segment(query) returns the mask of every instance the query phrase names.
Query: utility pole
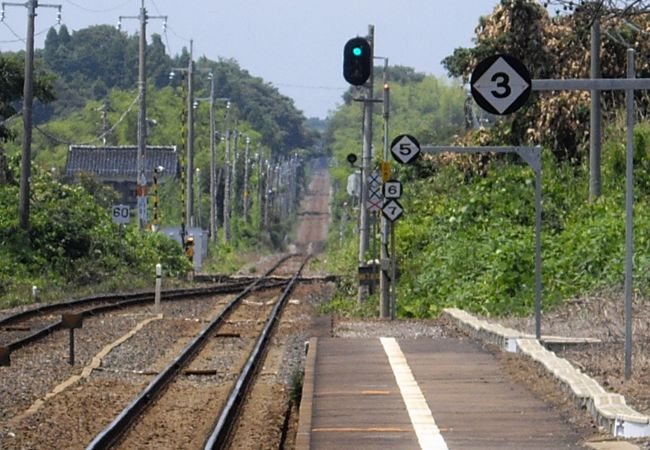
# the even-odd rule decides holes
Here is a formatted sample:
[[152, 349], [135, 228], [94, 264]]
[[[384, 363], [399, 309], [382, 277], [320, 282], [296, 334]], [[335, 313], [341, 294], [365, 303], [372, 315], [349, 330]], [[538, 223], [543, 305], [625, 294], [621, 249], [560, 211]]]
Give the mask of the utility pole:
[[238, 144], [239, 138], [241, 133], [237, 129], [234, 132], [234, 140], [233, 159], [231, 169], [231, 179], [229, 196], [231, 200], [229, 204], [230, 206], [230, 213], [229, 215], [231, 218], [235, 216], [236, 212], [237, 206], [235, 202], [235, 194], [237, 191], [237, 172], [238, 150]]
[[148, 16], [144, 4], [144, 0], [141, 0], [140, 14], [137, 16], [119, 16], [118, 29], [120, 28], [122, 19], [138, 19], [140, 23], [139, 46], [139, 73], [138, 80], [139, 102], [138, 131], [138, 146], [136, 168], [137, 175], [136, 182], [136, 192], [138, 208], [138, 218], [140, 229], [144, 229], [147, 224], [147, 186], [145, 162], [146, 140], [147, 131], [146, 112], [146, 27], [147, 19], [159, 18], [167, 20], [167, 16]]
[[226, 145], [224, 163], [224, 172], [225, 176], [224, 183], [223, 217], [224, 222], [223, 226], [224, 232], [224, 242], [229, 243], [231, 239], [230, 226], [230, 195], [231, 173], [230, 165], [231, 151], [230, 145], [231, 139], [231, 133], [229, 119], [230, 102], [227, 103], [226, 124]]
[[[198, 107], [199, 102], [209, 100], [210, 155], [210, 174], [209, 181], [210, 203], [209, 235], [212, 242], [216, 242], [218, 229], [217, 220], [217, 201], [216, 146], [216, 141], [217, 137], [215, 113], [216, 103], [219, 100], [229, 101], [229, 98], [215, 98], [215, 78], [211, 70], [208, 74], [208, 79], [210, 82], [210, 92], [209, 97], [195, 98], [193, 105]], [[200, 68], [197, 70], [206, 70]]]
[[258, 151], [255, 156], [257, 167], [257, 207], [259, 215], [259, 219], [258, 226], [261, 231], [263, 223], [262, 214], [263, 211], [262, 206], [263, 187], [262, 180], [262, 161], [261, 150], [258, 143]]
[[[590, 135], [590, 173], [589, 196], [590, 200], [593, 200], [601, 195], [601, 92], [594, 88], [591, 92]], [[591, 28], [591, 60], [590, 73], [591, 79], [601, 78], [601, 74], [600, 49], [601, 45], [600, 18], [595, 16]]]
[[29, 230], [30, 212], [29, 207], [30, 195], [31, 160], [31, 151], [33, 116], [34, 76], [34, 42], [36, 9], [39, 7], [58, 8], [57, 20], [60, 24], [62, 5], [46, 4], [39, 4], [37, 0], [29, 0], [24, 3], [2, 2], [2, 14], [4, 18], [4, 6], [11, 6], [27, 7], [27, 24], [26, 47], [24, 66], [23, 105], [22, 111], [23, 121], [23, 133], [21, 163], [21, 172], [19, 198], [19, 215], [20, 229]]
[[102, 143], [105, 147], [107, 143], [107, 134], [109, 129], [108, 122], [108, 117], [109, 105], [107, 100], [105, 99], [102, 106], [101, 110], [100, 110], [102, 114]]
[[197, 207], [196, 226], [200, 228], [201, 226], [201, 172], [199, 167], [195, 168], [196, 178], [196, 191]]
[[209, 232], [211, 241], [216, 242], [217, 238], [217, 221], [216, 217], [217, 213], [216, 200], [216, 135], [215, 112], [215, 100], [214, 75], [211, 71], [208, 76], [210, 83], [210, 159], [210, 211]]
[[[373, 80], [374, 64], [371, 64], [371, 68], [369, 80], [367, 84], [366, 97], [368, 101], [364, 101], [363, 151], [361, 177], [361, 186], [360, 207], [359, 236], [360, 234], [358, 261], [360, 267], [365, 265], [365, 255], [368, 249], [370, 229], [369, 224], [369, 212], [367, 208], [369, 181], [369, 174], [372, 155], [372, 121], [373, 105], [371, 101], [373, 97]], [[371, 53], [371, 61], [373, 61], [374, 49], [374, 25], [368, 25], [368, 41], [370, 45]], [[358, 288], [358, 302], [362, 304], [367, 295], [368, 291], [367, 287], [360, 284]]]
[[187, 126], [187, 157], [186, 172], [187, 170], [186, 181], [187, 184], [186, 189], [187, 196], [186, 209], [186, 222], [190, 227], [194, 226], [194, 201], [193, 180], [194, 166], [193, 162], [194, 148], [194, 118], [193, 105], [194, 101], [193, 82], [193, 70], [194, 66], [193, 59], [193, 40], [190, 40], [190, 44], [189, 61], [187, 70], [188, 80], [188, 86], [187, 105], [188, 113], [187, 117], [188, 121]]
[[251, 140], [249, 136], [246, 136], [246, 143], [244, 161], [244, 168], [243, 207], [244, 223], [248, 223], [248, 208], [249, 200], [250, 196], [248, 183], [249, 171], [249, 154], [250, 142]]
[[[389, 259], [388, 244], [391, 224], [386, 217], [381, 214], [381, 233], [380, 256], [380, 309], [382, 318], [394, 318], [392, 313], [393, 309], [390, 301], [390, 284], [396, 281], [391, 279], [388, 272], [389, 268], [387, 263]], [[384, 83], [383, 94], [383, 117], [384, 121], [383, 152], [383, 160], [385, 164], [388, 160], [389, 156], [388, 144], [389, 126], [389, 119], [390, 111], [389, 107], [390, 91], [387, 81], [388, 58], [384, 58], [384, 62], [383, 85]]]
[[193, 75], [194, 71], [193, 54], [193, 40], [190, 40], [189, 59], [187, 68], [172, 68], [169, 78], [174, 79], [175, 72], [180, 72], [187, 73], [187, 89], [186, 108], [187, 112], [186, 121], [186, 160], [184, 177], [185, 179], [185, 202], [184, 223], [190, 227], [194, 227], [194, 201], [193, 186], [194, 166], [193, 162], [194, 146], [194, 98]]

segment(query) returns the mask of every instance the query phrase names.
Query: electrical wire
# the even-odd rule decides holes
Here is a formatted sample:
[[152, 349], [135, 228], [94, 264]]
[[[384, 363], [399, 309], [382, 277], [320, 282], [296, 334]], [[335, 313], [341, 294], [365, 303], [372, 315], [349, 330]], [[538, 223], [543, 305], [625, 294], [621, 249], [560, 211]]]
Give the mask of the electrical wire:
[[[1, 41], [0, 42], [5, 44], [21, 42], [26, 43], [26, 39], [20, 36], [4, 21], [1, 21], [17, 39], [13, 40], [9, 40]], [[53, 26], [57, 26], [59, 24], [57, 23], [53, 24], [55, 25], [51, 25], [44, 29], [34, 34], [35, 37], [40, 36], [48, 32]]]
[[91, 9], [84, 6], [78, 4], [70, 0], [63, 0], [67, 3], [71, 5], [87, 12], [96, 13], [105, 13], [114, 11], [119, 9], [125, 6], [131, 2], [132, 1], [128, 0], [116, 6], [107, 9], [99, 10]]
[[16, 119], [22, 115], [22, 111], [20, 111], [15, 114], [0, 122], [0, 126], [3, 126]]
[[25, 43], [26, 42], [24, 38], [17, 34], [9, 25], [6, 21], [2, 21], [2, 25], [3, 23], [7, 29], [18, 39], [10, 42], [21, 42]]
[[[170, 56], [173, 55], [173, 54], [170, 43], [169, 44], [169, 39], [167, 31], [168, 25], [166, 21], [165, 22], [163, 30], [163, 33], [167, 47], [167, 51]], [[159, 8], [154, 0], [151, 0], [151, 2], [158, 15], [162, 15]]]
[[127, 115], [131, 112], [133, 108], [137, 103], [140, 98], [139, 93], [134, 100], [124, 113], [123, 113], [118, 121], [109, 129], [104, 132], [100, 135], [85, 143], [79, 143], [66, 141], [44, 130], [37, 126], [33, 127], [38, 131], [44, 136], [50, 139], [59, 144], [72, 145], [89, 145], [93, 143], [102, 140], [106, 136], [110, 134], [123, 122]]
[[285, 87], [305, 89], [314, 90], [321, 90], [340, 91], [344, 91], [348, 89], [347, 87], [338, 87], [324, 86], [302, 85], [291, 84], [277, 83], [270, 83], [276, 87]]
[[191, 39], [182, 36], [177, 33], [176, 32], [173, 28], [168, 25], [168, 27], [167, 27], [171, 32], [171, 33], [179, 39], [185, 42], [189, 42], [190, 40]]

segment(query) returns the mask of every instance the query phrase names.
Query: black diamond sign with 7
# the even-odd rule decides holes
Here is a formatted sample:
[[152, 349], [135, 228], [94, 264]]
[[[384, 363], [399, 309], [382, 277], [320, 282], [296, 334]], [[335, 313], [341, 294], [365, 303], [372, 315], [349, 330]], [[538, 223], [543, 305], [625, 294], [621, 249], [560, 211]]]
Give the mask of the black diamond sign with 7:
[[391, 222], [393, 222], [399, 218], [403, 213], [403, 208], [397, 200], [392, 199], [387, 201], [382, 208], [382, 212], [385, 217]]
[[481, 61], [472, 72], [470, 83], [472, 96], [479, 106], [486, 111], [493, 114], [504, 115], [512, 113], [521, 107], [529, 97], [532, 86], [530, 75], [526, 67], [516, 58], [509, 55], [500, 54], [491, 56]]

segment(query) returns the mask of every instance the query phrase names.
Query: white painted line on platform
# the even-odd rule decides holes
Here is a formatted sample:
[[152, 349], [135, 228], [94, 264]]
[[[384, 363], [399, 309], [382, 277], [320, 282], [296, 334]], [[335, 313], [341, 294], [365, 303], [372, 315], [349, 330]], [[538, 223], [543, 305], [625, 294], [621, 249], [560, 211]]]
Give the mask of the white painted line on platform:
[[393, 338], [386, 338], [382, 337], [380, 340], [383, 346], [394, 374], [420, 445], [421, 449], [426, 450], [448, 450], [446, 443], [439, 429], [436, 424], [428, 405], [415, 379], [403, 353], [397, 341]]

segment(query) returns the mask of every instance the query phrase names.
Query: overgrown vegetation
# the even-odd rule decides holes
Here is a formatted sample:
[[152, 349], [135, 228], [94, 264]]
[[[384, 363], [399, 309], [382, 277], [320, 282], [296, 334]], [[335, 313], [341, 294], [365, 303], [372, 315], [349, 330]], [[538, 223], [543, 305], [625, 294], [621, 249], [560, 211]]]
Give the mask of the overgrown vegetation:
[[[32, 226], [27, 234], [20, 229], [16, 212], [18, 207], [18, 186], [16, 182], [0, 185], [0, 307], [31, 302], [31, 287], [35, 284], [39, 288], [44, 299], [56, 298], [66, 291], [70, 292], [104, 284], [104, 288], [114, 288], [121, 283], [142, 279], [150, 286], [156, 263], [162, 263], [167, 276], [174, 277], [186, 272], [190, 266], [179, 245], [160, 234], [142, 233], [133, 225], [122, 231], [113, 224], [109, 215], [109, 205], [100, 198], [111, 199], [110, 191], [91, 195], [84, 185], [70, 185], [61, 183], [54, 179], [50, 173], [37, 170], [32, 175]], [[8, 168], [12, 174], [17, 170], [17, 161]], [[143, 286], [136, 281], [134, 287]]]
[[[405, 317], [436, 317], [444, 306], [456, 306], [484, 314], [530, 314], [534, 304], [534, 173], [515, 156], [492, 155], [462, 156], [445, 155], [425, 158], [412, 167], [394, 167], [394, 176], [404, 182], [404, 215], [397, 223], [397, 251], [400, 276], [398, 286], [398, 315]], [[621, 289], [624, 281], [625, 193], [625, 143], [624, 122], [618, 118], [621, 95], [605, 96], [606, 128], [602, 160], [603, 178], [602, 197], [588, 201], [588, 94], [557, 93], [531, 99], [523, 110], [486, 128], [464, 129], [462, 120], [449, 119], [458, 116], [446, 114], [441, 125], [431, 117], [446, 103], [422, 107], [432, 96], [430, 87], [421, 90], [423, 81], [409, 80], [406, 87], [392, 89], [397, 95], [408, 90], [419, 93], [407, 99], [413, 114], [396, 128], [391, 127], [391, 136], [406, 132], [420, 138], [421, 144], [498, 145], [544, 144], [542, 257], [543, 261], [543, 308], [548, 308], [566, 299], [606, 287]], [[510, 53], [522, 59], [536, 78], [574, 78], [587, 76], [589, 30], [585, 10], [551, 18], [537, 2], [523, 0], [503, 0], [491, 16], [480, 18], [475, 48], [457, 50], [444, 62], [451, 75], [466, 79], [479, 59], [494, 53]], [[332, 272], [349, 274], [341, 286], [340, 297], [355, 298], [357, 265], [356, 200], [345, 192], [347, 176], [352, 172], [344, 156], [358, 146], [359, 115], [351, 112], [352, 105], [345, 105], [331, 118], [328, 134], [336, 162], [332, 172], [336, 180], [335, 225], [331, 227], [328, 261]], [[644, 293], [650, 286], [650, 204], [649, 123], [643, 121], [634, 131], [635, 199], [635, 288]], [[603, 77], [621, 77], [625, 48], [604, 36]], [[614, 16], [608, 18], [607, 26], [644, 48], [648, 42]], [[337, 301], [331, 307], [346, 314], [360, 314], [359, 307], [352, 302]], [[435, 98], [453, 98], [455, 86], [442, 84]], [[648, 114], [646, 97], [636, 99], [641, 118]], [[636, 61], [641, 74], [648, 68], [647, 51]], [[450, 108], [462, 117], [461, 96]], [[377, 298], [369, 299], [369, 308], [377, 306]], [[435, 135], [440, 129], [450, 130], [441, 137]]]
[[[35, 128], [32, 143], [31, 216], [29, 232], [21, 231], [17, 224], [19, 175], [18, 162], [21, 151], [22, 122], [17, 114], [22, 96], [22, 54], [0, 53], [0, 244], [0, 307], [31, 301], [31, 285], [38, 285], [45, 300], [101, 290], [151, 286], [151, 274], [156, 263], [162, 263], [167, 278], [186, 273], [190, 266], [180, 246], [162, 235], [142, 232], [133, 225], [122, 232], [111, 221], [107, 211], [117, 200], [114, 192], [103, 187], [96, 179], [85, 177], [77, 184], [70, 184], [63, 171], [69, 144], [102, 145], [102, 136], [108, 145], [136, 145], [138, 132], [137, 81], [138, 40], [104, 24], [71, 32], [64, 26], [49, 31], [44, 48], [36, 51]], [[241, 255], [283, 247], [293, 221], [289, 211], [297, 203], [303, 189], [304, 171], [295, 161], [309, 158], [317, 132], [308, 129], [305, 117], [286, 96], [260, 78], [251, 75], [234, 60], [211, 61], [205, 57], [196, 62], [195, 97], [198, 102], [195, 112], [194, 168], [208, 175], [210, 164], [209, 82], [207, 71], [212, 72], [216, 90], [216, 127], [220, 137], [231, 131], [233, 162], [232, 238], [229, 244], [211, 248], [214, 261], [206, 267], [229, 272], [242, 263]], [[185, 122], [181, 113], [187, 105], [185, 83], [180, 73], [173, 81], [168, 77], [172, 68], [189, 66], [189, 52], [184, 48], [180, 55], [167, 55], [160, 36], [153, 36], [147, 50], [147, 93], [148, 145], [176, 145], [184, 156]], [[174, 179], [179, 174], [164, 173], [165, 180], [160, 187], [158, 217], [161, 226], [178, 226], [184, 209], [181, 202], [181, 179]], [[209, 222], [210, 200], [209, 176], [197, 177], [195, 195], [196, 222], [206, 228]], [[225, 142], [217, 140], [217, 204], [223, 205], [225, 170], [224, 156]], [[245, 136], [250, 140], [248, 186], [243, 185]], [[261, 212], [264, 197], [272, 198], [266, 211]], [[217, 210], [220, 229], [223, 216], [220, 206]], [[246, 219], [243, 210], [246, 197], [248, 210]], [[283, 186], [279, 178], [293, 180]], [[225, 97], [231, 102], [227, 113]]]

